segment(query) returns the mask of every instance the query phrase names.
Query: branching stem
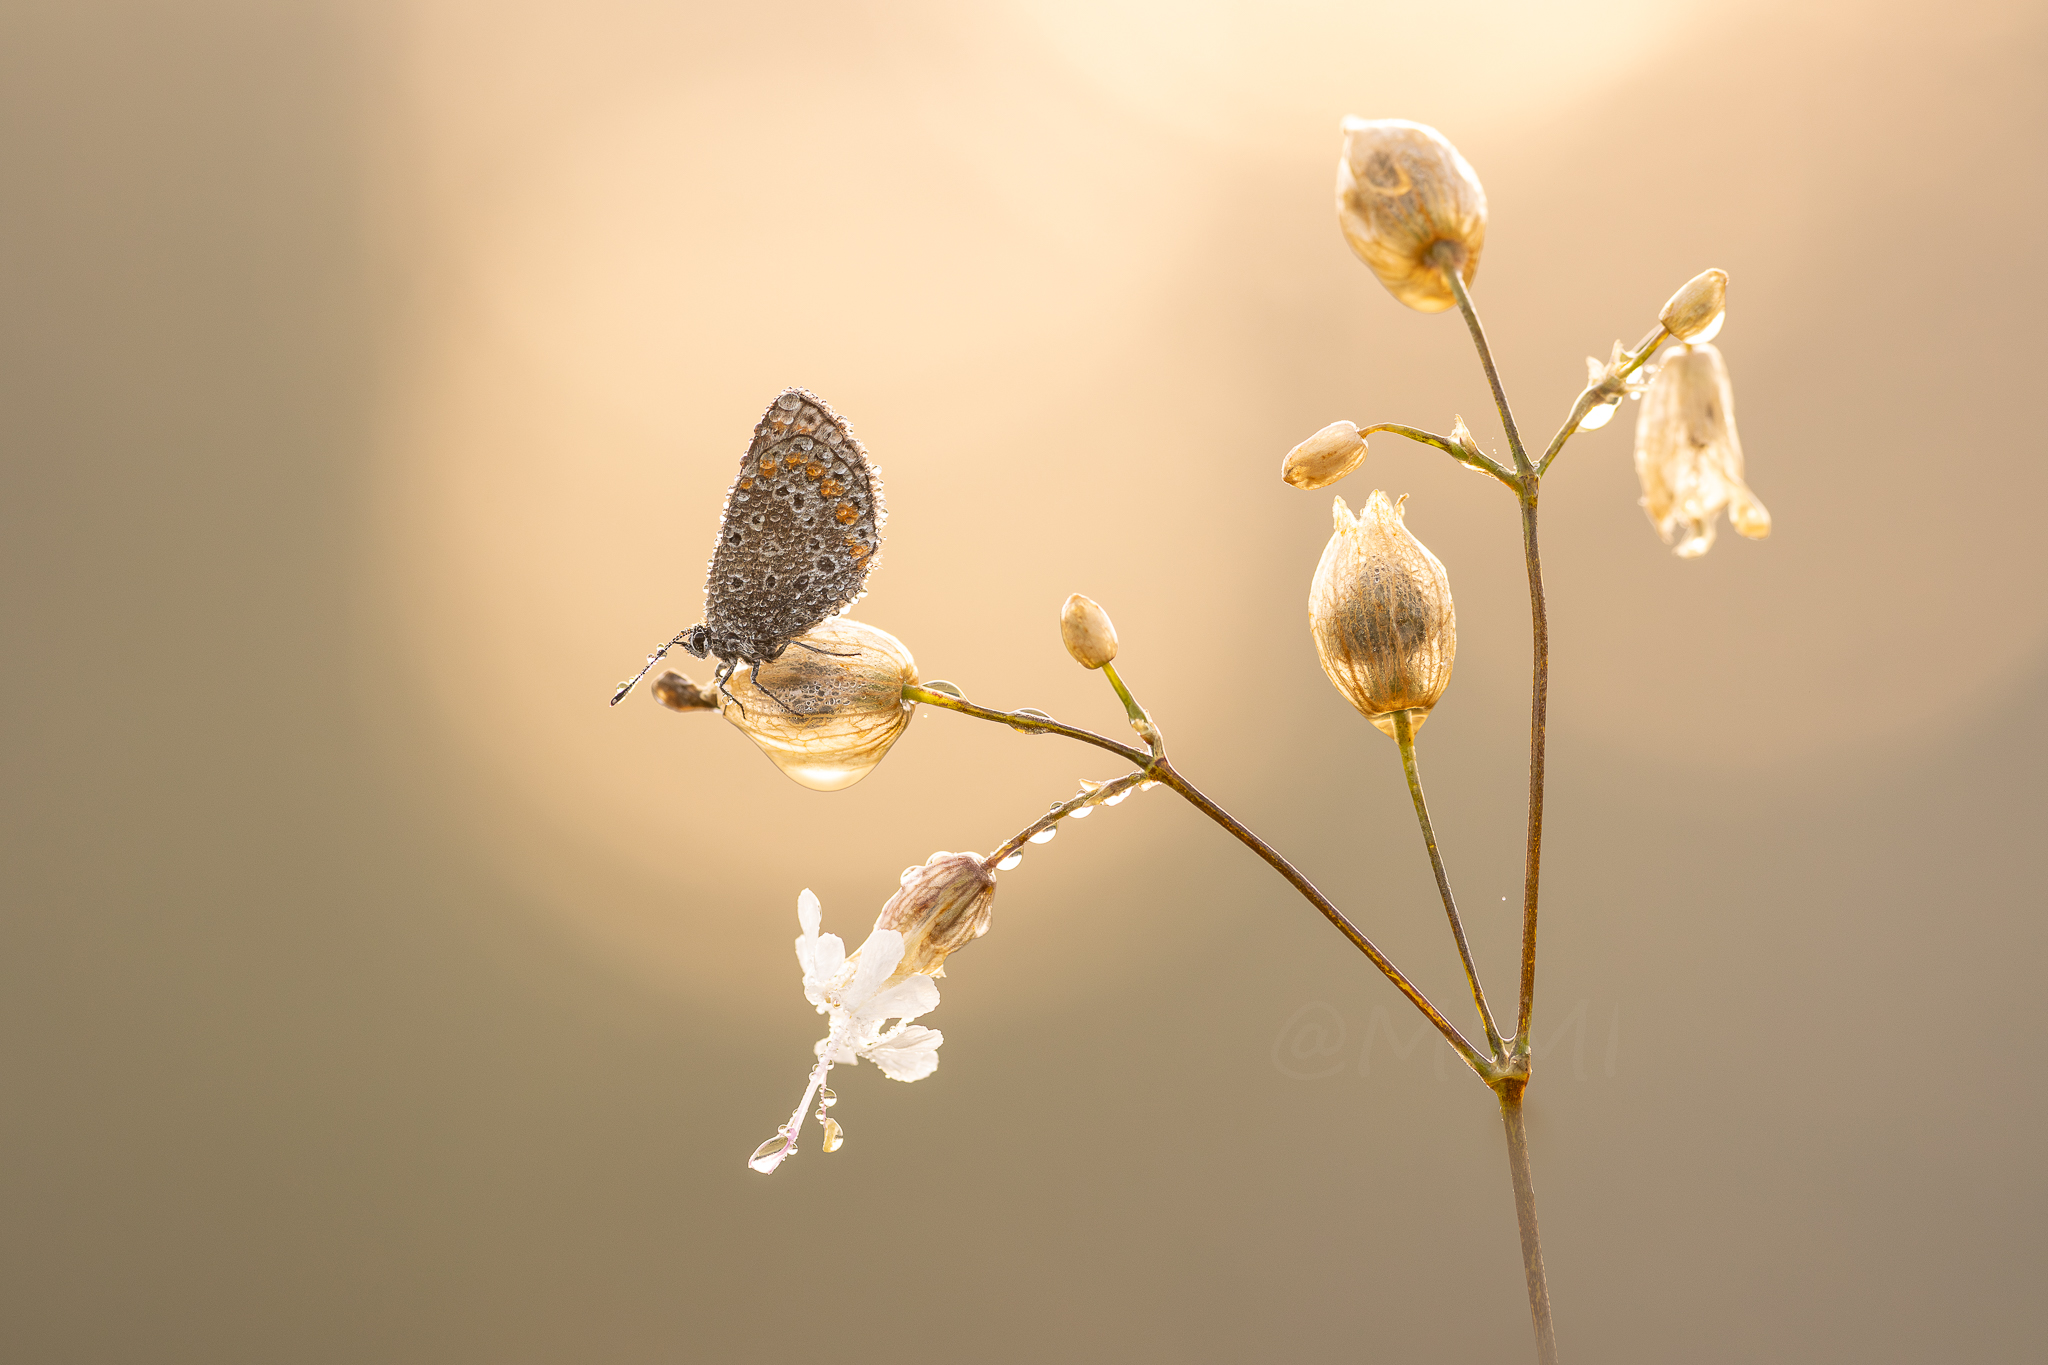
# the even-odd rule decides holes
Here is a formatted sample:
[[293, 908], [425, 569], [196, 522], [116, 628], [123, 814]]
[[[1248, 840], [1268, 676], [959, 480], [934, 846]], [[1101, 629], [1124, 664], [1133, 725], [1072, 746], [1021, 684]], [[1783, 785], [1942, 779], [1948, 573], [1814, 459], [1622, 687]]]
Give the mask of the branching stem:
[[[955, 696], [912, 684], [903, 688], [903, 698], [1024, 730], [1063, 735], [1122, 755], [1142, 768], [1137, 777], [1165, 784], [1239, 840], [1271, 866], [1383, 972], [1401, 993], [1433, 1023], [1456, 1052], [1489, 1086], [1495, 1082], [1498, 1066], [1475, 1048], [1410, 979], [1307, 878], [1282, 855], [1181, 775], [1163, 754], [1146, 754], [1094, 733], [1041, 717], [980, 707]], [[1132, 699], [1127, 707], [1142, 716], [1144, 710]], [[1119, 679], [1116, 685], [1120, 695], [1128, 696]]]

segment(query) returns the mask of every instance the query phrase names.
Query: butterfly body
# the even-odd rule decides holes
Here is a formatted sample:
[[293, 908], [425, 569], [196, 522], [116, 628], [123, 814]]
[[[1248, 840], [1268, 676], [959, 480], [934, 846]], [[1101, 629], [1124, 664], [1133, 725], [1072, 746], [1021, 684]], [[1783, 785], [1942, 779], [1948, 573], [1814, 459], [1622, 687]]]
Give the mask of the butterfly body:
[[[713, 680], [720, 686], [742, 662], [757, 666], [777, 660], [800, 634], [858, 601], [878, 556], [885, 513], [880, 476], [846, 422], [810, 391], [791, 387], [775, 397], [756, 427], [726, 500], [706, 582], [704, 622], [682, 632], [650, 657], [641, 677], [672, 647], [720, 661]], [[614, 704], [630, 690], [637, 677], [616, 692]]]

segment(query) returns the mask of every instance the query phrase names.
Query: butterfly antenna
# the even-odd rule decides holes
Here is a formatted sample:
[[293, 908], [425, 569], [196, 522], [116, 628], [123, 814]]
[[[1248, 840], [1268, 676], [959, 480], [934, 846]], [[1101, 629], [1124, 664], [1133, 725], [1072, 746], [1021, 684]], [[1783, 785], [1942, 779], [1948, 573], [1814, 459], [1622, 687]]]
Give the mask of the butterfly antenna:
[[673, 648], [682, 643], [688, 631], [678, 633], [675, 637], [648, 656], [645, 664], [638, 674], [620, 685], [610, 701], [610, 705], [615, 706], [620, 703], [658, 662]]

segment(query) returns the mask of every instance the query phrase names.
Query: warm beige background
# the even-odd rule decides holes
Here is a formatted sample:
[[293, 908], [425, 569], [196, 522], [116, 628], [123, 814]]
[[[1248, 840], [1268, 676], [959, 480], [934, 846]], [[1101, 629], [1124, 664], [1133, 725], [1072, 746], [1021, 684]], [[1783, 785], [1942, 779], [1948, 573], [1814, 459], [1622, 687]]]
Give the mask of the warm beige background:
[[[939, 848], [987, 848], [1105, 762], [1064, 744], [927, 714], [868, 782], [829, 797], [796, 789], [718, 720], [601, 701], [644, 649], [692, 620], [724, 483], [766, 398], [802, 382], [849, 414], [889, 479], [890, 541], [862, 615], [979, 698], [1112, 726], [1112, 698], [1057, 648], [1057, 602], [1078, 588], [1110, 605], [1128, 668], [1192, 776], [1283, 845], [1448, 1004], [1458, 986], [1392, 752], [1321, 680], [1301, 612], [1329, 512], [1273, 475], [1287, 445], [1338, 416], [1498, 432], [1457, 320], [1399, 309], [1343, 249], [1328, 204], [1341, 114], [1402, 115], [1438, 124], [1480, 170], [1494, 207], [1478, 295], [1527, 426], [1547, 435], [1585, 371], [1703, 266], [1733, 275], [1725, 349], [1773, 539], [1675, 562], [1636, 509], [1625, 412], [1562, 459], [1544, 503], [1557, 649], [1542, 1044], [1531, 1122], [1561, 1334], [1574, 1361], [2027, 1360], [2047, 1348], [2037, 1037], [2048, 609], [2036, 523], [2048, 484], [2030, 421], [2041, 346], [2048, 16], [2028, 5], [1081, 4], [693, 6], [647, 3], [106, 3], [0, 11], [10, 720], [0, 1023], [0, 1356], [37, 1361], [1517, 1360], [1528, 1355], [1511, 1208], [1491, 1100], [1414, 1036], [1390, 989], [1245, 853], [1159, 792], [1096, 815], [1004, 877], [994, 930], [946, 979], [942, 1071], [914, 1088], [845, 1075], [846, 1149], [759, 1179], [740, 1160], [789, 1111], [814, 1031], [788, 954], [799, 887], [856, 936], [906, 865]], [[1449, 566], [1461, 611], [1459, 674], [1423, 740], [1439, 824], [1488, 969], [1508, 990], [1519, 857], [1527, 628], [1511, 501], [1440, 457], [1387, 439], [1343, 493], [1410, 492], [1409, 524]]]

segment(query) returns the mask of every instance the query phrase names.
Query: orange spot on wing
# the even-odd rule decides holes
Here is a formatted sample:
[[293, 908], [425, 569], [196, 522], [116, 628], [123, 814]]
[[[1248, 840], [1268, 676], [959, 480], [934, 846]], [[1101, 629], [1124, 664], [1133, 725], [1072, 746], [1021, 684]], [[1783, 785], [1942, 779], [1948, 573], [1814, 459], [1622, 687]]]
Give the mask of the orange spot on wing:
[[844, 491], [843, 487], [837, 479], [828, 477], [820, 485], [820, 493], [824, 496], [830, 498], [836, 498]]
[[849, 524], [858, 518], [858, 512], [851, 503], [841, 503], [833, 515], [842, 524]]
[[763, 476], [773, 476], [778, 470], [778, 462], [772, 458], [764, 458], [760, 464], [760, 471]]
[[805, 473], [810, 480], [817, 480], [824, 474], [824, 466], [814, 462], [806, 466]]

